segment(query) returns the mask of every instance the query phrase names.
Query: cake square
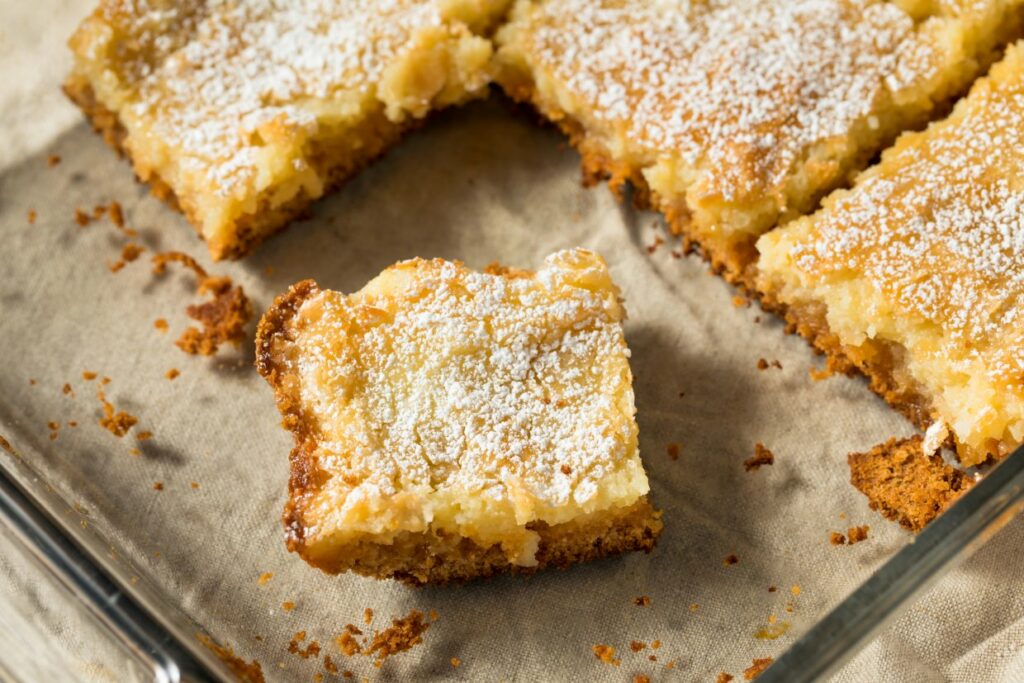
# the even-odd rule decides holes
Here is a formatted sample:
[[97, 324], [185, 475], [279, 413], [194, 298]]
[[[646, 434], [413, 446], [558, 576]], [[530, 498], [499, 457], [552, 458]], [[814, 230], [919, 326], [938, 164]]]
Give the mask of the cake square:
[[863, 370], [876, 391], [921, 427], [930, 429], [924, 443], [929, 454], [950, 437], [964, 466], [1003, 457], [1024, 441], [1024, 103], [1024, 43], [1019, 43], [958, 103], [949, 117], [920, 132], [904, 134], [848, 191], [836, 191], [825, 200], [823, 209], [760, 238], [761, 289], [768, 305], [783, 305], [794, 328], [831, 356], [836, 368]]
[[494, 267], [478, 273], [457, 262], [415, 259], [391, 266], [353, 295], [323, 290], [311, 281], [301, 282], [277, 299], [258, 326], [256, 365], [274, 389], [280, 411], [297, 444], [291, 454], [290, 496], [284, 515], [289, 548], [329, 574], [347, 571], [419, 585], [464, 580], [501, 572], [526, 573], [633, 550], [651, 550], [663, 524], [647, 498], [649, 486], [639, 455], [631, 372], [621, 322], [625, 314], [603, 259], [589, 250], [577, 249], [553, 253], [537, 273]]
[[330, 3], [307, 0], [283, 3], [266, 0], [191, 0], [186, 2], [102, 0], [97, 10], [85, 20], [70, 41], [75, 64], [64, 88], [111, 145], [128, 155], [139, 178], [151, 184], [154, 193], [181, 209], [207, 243], [213, 258], [238, 258], [305, 210], [309, 204], [375, 158], [430, 111], [487, 94], [492, 44], [483, 36], [504, 11], [508, 0], [365, 0]]
[[609, 179], [614, 189], [630, 180], [639, 203], [663, 211], [673, 231], [698, 244], [716, 269], [735, 283], [753, 284], [756, 237], [778, 224], [812, 211], [824, 193], [842, 184], [906, 128], [926, 124], [936, 107], [963, 91], [1000, 48], [1021, 32], [1021, 1], [936, 2], [853, 0], [711, 0], [707, 2], [650, 2], [638, 0], [516, 0], [509, 22], [496, 33], [497, 81], [512, 98], [528, 102], [567, 133], [582, 155], [585, 179]]

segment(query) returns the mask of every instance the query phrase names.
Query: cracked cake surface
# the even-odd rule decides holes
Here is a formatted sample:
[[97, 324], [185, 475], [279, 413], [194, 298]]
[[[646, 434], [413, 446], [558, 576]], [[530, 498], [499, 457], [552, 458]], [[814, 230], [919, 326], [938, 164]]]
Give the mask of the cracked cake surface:
[[505, 10], [506, 0], [354, 0], [340, 3], [310, 0], [282, 3], [269, 0], [189, 0], [181, 3], [156, 0], [103, 0], [69, 41], [76, 61], [64, 88], [110, 142], [130, 158], [138, 176], [185, 213], [207, 243], [214, 258], [239, 257], [306, 209], [309, 203], [371, 161], [432, 110], [487, 94], [492, 47], [484, 35]]
[[812, 210], [821, 194], [843, 183], [904, 129], [926, 123], [934, 108], [963, 90], [1002, 45], [1020, 32], [1020, 2], [878, 2], [871, 0], [734, 0], [641, 2], [626, 0], [516, 0], [509, 22], [497, 32], [497, 80], [511, 97], [532, 103], [542, 114], [567, 131], [583, 156], [585, 174], [610, 178], [614, 186], [630, 180], [639, 190], [640, 200], [664, 212], [673, 228], [700, 245], [712, 263], [735, 281], [749, 281], [756, 236], [776, 225]]
[[1021, 221], [1024, 185], [1024, 44], [1016, 44], [955, 108], [951, 115], [922, 132], [905, 134], [882, 157], [880, 163], [863, 173], [852, 189], [831, 194], [821, 211], [762, 237], [758, 244], [765, 295], [800, 313], [814, 310], [833, 342], [827, 352], [847, 358], [869, 375], [889, 374], [884, 381], [895, 389], [887, 398], [899, 407], [905, 395], [919, 398], [920, 426], [933, 425], [926, 440], [933, 452], [947, 437], [953, 441], [963, 465], [978, 465], [990, 457], [1001, 458], [1024, 441], [1024, 225]]
[[445, 582], [505, 571], [525, 572], [635, 549], [650, 550], [661, 528], [660, 515], [647, 503], [648, 482], [639, 456], [631, 373], [621, 324], [624, 312], [604, 261], [591, 251], [576, 249], [553, 254], [536, 273], [495, 267], [478, 273], [457, 262], [416, 259], [395, 264], [353, 295], [327, 291], [306, 280], [278, 299], [262, 321], [257, 340], [259, 370], [274, 388], [286, 425], [295, 435], [289, 500], [285, 517], [290, 547], [310, 563], [330, 572], [349, 571], [419, 583]]

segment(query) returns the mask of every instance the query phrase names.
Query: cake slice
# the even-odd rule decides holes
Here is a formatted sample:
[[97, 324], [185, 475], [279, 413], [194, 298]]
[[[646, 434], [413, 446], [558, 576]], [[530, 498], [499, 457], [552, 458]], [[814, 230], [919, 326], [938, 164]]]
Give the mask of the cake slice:
[[978, 81], [949, 117], [922, 132], [905, 134], [847, 191], [838, 191], [827, 198], [821, 211], [760, 238], [761, 290], [767, 303], [784, 306], [790, 323], [830, 356], [838, 369], [859, 369], [869, 376], [874, 389], [921, 427], [930, 429], [924, 442], [929, 453], [950, 437], [964, 466], [1003, 457], [1024, 441], [1024, 43], [1013, 46], [987, 77]]
[[391, 266], [353, 295], [323, 290], [304, 280], [279, 297], [261, 321], [257, 336], [257, 368], [275, 390], [278, 406], [296, 441], [291, 456], [290, 496], [284, 515], [289, 548], [329, 574], [346, 571], [415, 584], [442, 583], [504, 572], [530, 572], [549, 565], [558, 567], [631, 550], [651, 550], [663, 524], [647, 498], [649, 486], [638, 452], [631, 373], [621, 323], [625, 314], [603, 259], [589, 251], [577, 249], [552, 254], [537, 273], [493, 267], [477, 273], [454, 261], [414, 259]]
[[483, 36], [504, 11], [508, 0], [351, 0], [333, 3], [315, 1], [225, 0], [102, 0], [97, 10], [85, 20], [70, 41], [75, 64], [64, 88], [110, 144], [130, 157], [138, 178], [150, 183], [155, 193], [180, 208], [206, 241], [214, 259], [239, 257], [306, 209], [310, 202], [358, 171], [431, 111], [487, 93], [492, 44]]
[[664, 212], [672, 230], [697, 243], [715, 267], [732, 281], [752, 285], [756, 237], [776, 225], [813, 210], [823, 193], [845, 182], [903, 130], [926, 123], [936, 108], [966, 88], [984, 66], [995, 59], [995, 50], [1020, 33], [1022, 0], [993, 0], [944, 2], [849, 0], [711, 0], [704, 2], [652, 2], [637, 0], [516, 0], [510, 21], [497, 32], [496, 79], [512, 98], [529, 102], [566, 132], [582, 155], [586, 179], [609, 178], [614, 189], [629, 180], [637, 190], [636, 199]]

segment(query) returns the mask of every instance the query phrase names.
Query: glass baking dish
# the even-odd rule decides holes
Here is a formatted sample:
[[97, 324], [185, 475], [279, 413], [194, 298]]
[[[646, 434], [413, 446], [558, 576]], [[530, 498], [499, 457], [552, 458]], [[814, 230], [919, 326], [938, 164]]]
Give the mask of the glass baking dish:
[[[1024, 494], [1024, 451], [1015, 452], [915, 539], [876, 516], [848, 482], [845, 455], [911, 429], [855, 379], [809, 380], [816, 359], [801, 340], [783, 334], [781, 323], [740, 300], [695, 257], [683, 258], [657, 218], [619, 204], [607, 193], [579, 187], [578, 160], [556, 134], [491, 101], [440, 116], [243, 263], [211, 264], [183, 219], [132, 182], [130, 171], [82, 124], [42, 153], [2, 175], [0, 217], [8, 238], [0, 259], [0, 340], [9, 360], [0, 379], [0, 433], [11, 446], [0, 453], [0, 511], [9, 537], [113, 635], [137, 677], [171, 681], [231, 679], [231, 669], [200, 638], [210, 638], [247, 661], [258, 660], [268, 680], [308, 680], [325, 671], [322, 656], [305, 659], [287, 651], [299, 630], [359, 677], [620, 680], [627, 673], [713, 680], [719, 670], [738, 674], [758, 656], [777, 659], [760, 681], [819, 680], [851, 657], [860, 645], [925, 587], [1019, 511]], [[420, 590], [349, 576], [327, 577], [285, 551], [279, 518], [285, 496], [289, 442], [247, 346], [209, 359], [186, 356], [172, 344], [196, 295], [186, 274], [153, 277], [146, 261], [153, 250], [181, 249], [196, 256], [215, 274], [229, 274], [252, 295], [257, 312], [294, 281], [313, 276], [325, 287], [352, 291], [395, 260], [416, 256], [458, 258], [476, 267], [494, 261], [530, 268], [553, 250], [579, 243], [605, 255], [625, 297], [644, 459], [655, 503], [665, 511], [666, 531], [654, 553], [607, 560], [558, 572]], [[374, 608], [377, 628], [415, 608], [440, 614], [418, 647], [375, 668], [370, 660], [343, 658], [331, 642], [347, 622], [360, 624], [365, 607]], [[148, 254], [115, 273], [110, 269], [128, 238], [101, 218], [79, 227], [74, 212], [117, 200]], [[100, 378], [108, 400], [141, 418], [133, 433], [120, 440], [98, 426]], [[870, 539], [856, 546], [830, 547], [828, 532], [870, 523]], [[745, 473], [742, 464], [761, 440], [776, 453], [776, 465]], [[611, 667], [592, 656], [595, 644], [614, 645], [621, 665]], [[780, 360], [781, 369], [757, 370], [761, 357]], [[642, 594], [652, 597], [650, 608], [632, 604]], [[154, 327], [162, 317], [172, 332]]]

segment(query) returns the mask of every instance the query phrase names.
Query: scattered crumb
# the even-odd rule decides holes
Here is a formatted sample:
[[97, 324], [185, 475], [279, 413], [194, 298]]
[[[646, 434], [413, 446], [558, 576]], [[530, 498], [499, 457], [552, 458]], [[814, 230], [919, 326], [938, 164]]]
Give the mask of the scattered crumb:
[[847, 516], [845, 512], [841, 512], [838, 514], [838, 518], [841, 519], [845, 520]]
[[37, 380], [33, 378], [29, 378], [28, 382], [30, 386], [34, 386], [37, 384]]
[[753, 321], [755, 324], [759, 324], [761, 321], [761, 317], [760, 315], [756, 315], [753, 320]]
[[868, 538], [869, 526], [867, 525], [848, 527], [847, 534], [848, 542], [851, 546], [867, 539]]
[[821, 381], [830, 377], [834, 374], [833, 370], [827, 367], [822, 369], [811, 368], [809, 371], [809, 376], [814, 382]]
[[374, 615], [374, 611], [368, 607], [364, 609], [364, 613], [363, 620], [366, 625], [371, 625]]
[[772, 585], [768, 587], [768, 592], [773, 593], [777, 591], [777, 587], [773, 585]]
[[771, 362], [771, 366], [775, 368], [780, 370], [783, 369], [781, 364], [780, 361], [776, 360], [772, 360]]
[[648, 676], [641, 674], [635, 674], [633, 678], [633, 683], [650, 683], [650, 679]]
[[757, 470], [764, 465], [773, 465], [774, 461], [774, 454], [761, 442], [756, 442], [754, 449], [754, 455], [743, 462], [746, 472]]
[[456, 657], [451, 657], [450, 662], [451, 666], [455, 668], [459, 667], [461, 663], [460, 659]]
[[740, 295], [735, 295], [732, 299], [733, 306], [738, 308], [750, 306], [750, 301], [747, 297]]
[[153, 489], [157, 491], [162, 491], [164, 490], [164, 486], [163, 482], [158, 481], [153, 483]]
[[661, 641], [659, 640], [655, 640], [651, 642], [651, 648], [654, 650], [658, 650], [661, 646]]
[[295, 603], [292, 601], [284, 601], [281, 606], [284, 611], [289, 612], [295, 609]]
[[180, 371], [175, 368], [170, 368], [165, 374], [166, 379], [172, 381], [176, 379], [180, 375]]
[[684, 255], [682, 251], [678, 250], [671, 250], [670, 253], [673, 259], [681, 259]]
[[733, 680], [733, 676], [725, 672], [721, 672], [717, 675], [715, 683], [728, 683]]
[[699, 604], [695, 603], [691, 603], [688, 608], [690, 612], [697, 612], [700, 608]]
[[56, 166], [61, 163], [61, 156], [54, 154], [50, 154], [47, 159], [47, 166], [51, 168]]
[[258, 585], [265, 585], [273, 578], [274, 574], [271, 572], [265, 572], [260, 574], [257, 581]]
[[75, 208], [74, 219], [78, 226], [83, 228], [88, 226], [92, 219], [88, 213], [79, 208]]
[[596, 657], [603, 662], [618, 667], [622, 661], [614, 657], [615, 653], [615, 648], [610, 646], [598, 644], [593, 646], [592, 649]]
[[801, 593], [801, 588], [799, 585], [795, 584], [791, 587], [791, 592], [793, 596], [799, 596]]
[[103, 407], [104, 415], [99, 421], [100, 425], [119, 438], [124, 436], [138, 421], [137, 417], [126, 412], [122, 411], [117, 411], [114, 405], [107, 400], [103, 391], [99, 389], [97, 396]]
[[194, 481], [190, 482], [191, 489], [199, 489], [200, 487], [199, 483]]
[[770, 657], [753, 659], [751, 666], [744, 670], [743, 674], [745, 681], [750, 681], [755, 679], [769, 667], [774, 660]]
[[730, 555], [726, 557], [723, 561], [723, 566], [729, 566], [737, 564], [739, 562], [739, 558], [734, 554], [730, 554]]
[[569, 466], [564, 464], [560, 466], [560, 470], [564, 475], [568, 476], [572, 474], [572, 468]]
[[657, 662], [657, 656], [652, 654], [648, 656], [648, 660], [652, 662]]
[[646, 644], [640, 641], [634, 641], [636, 640], [630, 642], [630, 648], [632, 652], [639, 652], [646, 648]]
[[431, 621], [436, 621], [439, 617], [439, 615], [436, 609], [431, 609], [428, 614]]
[[355, 636], [362, 635], [362, 631], [353, 625], [348, 623], [345, 631], [334, 640], [339, 650], [347, 657], [362, 653], [362, 647]]
[[768, 362], [764, 358], [760, 358], [757, 362], [757, 366], [758, 370], [766, 370], [769, 366]]
[[142, 453], [140, 449], [136, 447], [134, 447], [129, 449], [129, 454], [135, 457], [138, 457], [142, 455]]
[[95, 205], [92, 211], [91, 217], [95, 220], [101, 218], [106, 214], [107, 208], [105, 205]]
[[71, 428], [77, 428], [78, 426], [78, 422], [73, 420], [67, 423], [67, 426]]
[[36, 209], [29, 209], [27, 212], [27, 221], [29, 225], [34, 225], [37, 219], [38, 215]]
[[382, 631], [375, 632], [368, 648], [364, 653], [368, 656], [376, 655], [378, 665], [389, 657], [410, 649], [414, 646], [422, 642], [422, 634], [429, 628], [429, 624], [423, 618], [423, 613], [413, 609], [406, 617], [392, 620], [392, 625]]
[[62, 393], [65, 395], [69, 395], [74, 399], [74, 392], [72, 387], [69, 383], [65, 383], [62, 388]]
[[166, 332], [169, 328], [169, 324], [167, 320], [163, 318], [159, 318], [154, 321], [154, 328], [161, 332]]
[[202, 643], [222, 660], [239, 680], [245, 683], [265, 683], [260, 663], [255, 660], [249, 663], [236, 656], [231, 648], [225, 647], [218, 644], [205, 634], [198, 634], [197, 637]]
[[354, 677], [354, 673], [350, 670], [346, 670], [342, 674], [344, 678], [352, 678]]
[[136, 439], [139, 441], [143, 441], [151, 439], [153, 437], [153, 433], [150, 431], [141, 431], [136, 434]]
[[830, 544], [834, 546], [845, 545], [846, 543], [846, 537], [842, 533], [836, 532], [831, 532], [829, 538]]
[[634, 605], [641, 607], [648, 607], [651, 603], [651, 598], [645, 595], [636, 597], [633, 601]]
[[655, 253], [657, 250], [664, 242], [663, 238], [659, 235], [656, 235], [653, 243], [646, 247], [648, 253], [651, 254]]
[[964, 473], [946, 464], [939, 455], [924, 455], [922, 445], [922, 436], [916, 435], [908, 439], [891, 439], [865, 453], [852, 453], [848, 455], [852, 484], [868, 498], [870, 508], [879, 511], [887, 518], [898, 522], [907, 529], [917, 532], [945, 510], [973, 485], [972, 479]]
[[97, 377], [97, 373], [89, 371], [82, 371], [82, 378], [87, 381], [92, 381]]
[[49, 439], [52, 441], [58, 439], [60, 424], [54, 421], [50, 421], [46, 424], [50, 430]]
[[761, 629], [754, 634], [754, 637], [760, 640], [774, 640], [780, 637], [786, 633], [790, 626], [789, 622], [777, 622], [776, 618], [773, 616], [769, 618], [769, 626]]
[[322, 683], [323, 679], [323, 674], [319, 672], [316, 672], [313, 677], [314, 683]]
[[320, 644], [315, 640], [311, 640], [305, 648], [300, 648], [299, 644], [305, 640], [307, 633], [303, 630], [295, 633], [287, 646], [287, 651], [304, 659], [312, 657], [318, 656], [321, 650]]
[[665, 665], [665, 669], [671, 670], [675, 668], [677, 664], [678, 660], [672, 660]]
[[108, 266], [109, 270], [116, 273], [123, 269], [127, 263], [134, 262], [146, 250], [142, 247], [134, 242], [129, 242], [122, 247], [120, 260]]
[[680, 448], [679, 444], [674, 442], [668, 444], [666, 448], [667, 455], [674, 461], [678, 460], [680, 453]]
[[328, 673], [335, 674], [339, 673], [339, 668], [329, 655], [324, 654], [323, 663], [325, 669]]

